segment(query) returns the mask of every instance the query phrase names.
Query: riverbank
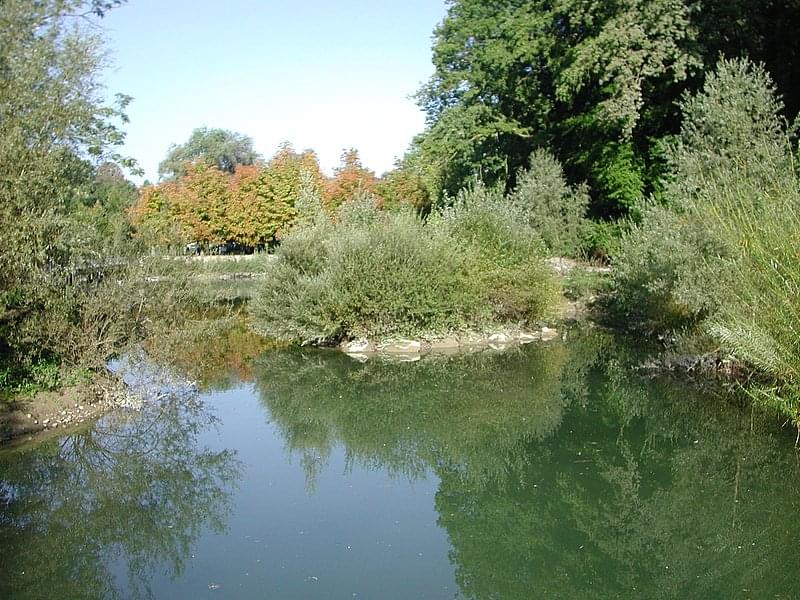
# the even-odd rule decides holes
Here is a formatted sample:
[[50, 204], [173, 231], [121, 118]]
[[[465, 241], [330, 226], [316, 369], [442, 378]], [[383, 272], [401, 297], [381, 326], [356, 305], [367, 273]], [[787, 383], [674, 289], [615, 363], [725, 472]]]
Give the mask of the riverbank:
[[129, 399], [125, 386], [121, 381], [111, 374], [96, 375], [92, 382], [73, 385], [51, 391], [41, 391], [28, 396], [20, 396], [11, 401], [0, 404], [0, 447], [38, 440], [80, 428], [113, 409], [126, 405]]

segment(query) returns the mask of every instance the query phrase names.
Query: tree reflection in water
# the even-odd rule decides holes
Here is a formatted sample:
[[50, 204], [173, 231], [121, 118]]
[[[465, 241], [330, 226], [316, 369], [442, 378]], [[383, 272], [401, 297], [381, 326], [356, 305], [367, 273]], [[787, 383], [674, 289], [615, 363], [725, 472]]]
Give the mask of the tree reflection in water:
[[[148, 582], [155, 571], [175, 578], [181, 575], [192, 545], [205, 527], [222, 532], [229, 512], [231, 495], [241, 469], [233, 451], [213, 451], [200, 445], [197, 434], [213, 424], [213, 418], [196, 396], [171, 396], [145, 406], [140, 412], [115, 412], [88, 429], [32, 448], [0, 453], [0, 597], [28, 598], [83, 598], [152, 597]], [[118, 582], [120, 565], [127, 571], [127, 582]]]
[[730, 395], [665, 378], [644, 379], [632, 372], [643, 356], [597, 330], [576, 336], [568, 343], [496, 355], [483, 354], [397, 365], [373, 360], [361, 366], [337, 354], [299, 351], [269, 354], [261, 357], [255, 377], [262, 401], [280, 428], [290, 450], [301, 454], [310, 484], [334, 446], [342, 444], [350, 462], [414, 479], [432, 471], [440, 479], [435, 508], [452, 544], [450, 554], [462, 596], [475, 599], [570, 598], [701, 598], [797, 597], [796, 515], [800, 509], [800, 471], [789, 437], [778, 428], [774, 417], [740, 407]]

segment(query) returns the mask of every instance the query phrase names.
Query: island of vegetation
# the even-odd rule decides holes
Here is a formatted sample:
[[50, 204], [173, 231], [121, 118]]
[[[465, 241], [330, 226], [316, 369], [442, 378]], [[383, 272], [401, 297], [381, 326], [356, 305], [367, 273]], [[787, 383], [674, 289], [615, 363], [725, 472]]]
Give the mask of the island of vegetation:
[[[0, 7], [0, 394], [5, 412], [38, 392], [75, 387], [109, 397], [106, 364], [135, 346], [157, 352], [161, 342], [215, 309], [194, 286], [195, 264], [186, 254], [256, 253], [246, 267], [258, 277], [246, 309], [251, 330], [280, 343], [330, 345], [353, 339], [438, 339], [478, 332], [524, 331], [555, 323], [565, 294], [592, 299], [593, 320], [664, 344], [673, 355], [709, 356], [735, 367], [750, 398], [800, 428], [800, 183], [797, 170], [800, 51], [800, 5], [791, 0], [632, 0], [614, 3], [452, 0], [433, 38], [434, 75], [416, 94], [428, 123], [393, 170], [378, 177], [361, 163], [357, 150], [346, 150], [332, 176], [324, 175], [314, 152], [283, 144], [270, 159], [259, 156], [247, 134], [199, 127], [185, 143], [173, 146], [159, 168], [160, 182], [137, 187], [125, 178], [125, 170], [136, 173], [136, 162], [120, 154], [129, 96], [109, 106], [99, 82], [104, 64], [102, 39], [84, 23], [98, 20], [120, 0], [9, 0]], [[578, 265], [566, 279], [553, 271], [551, 258], [570, 259]], [[607, 266], [608, 275], [579, 267], [588, 264]]]

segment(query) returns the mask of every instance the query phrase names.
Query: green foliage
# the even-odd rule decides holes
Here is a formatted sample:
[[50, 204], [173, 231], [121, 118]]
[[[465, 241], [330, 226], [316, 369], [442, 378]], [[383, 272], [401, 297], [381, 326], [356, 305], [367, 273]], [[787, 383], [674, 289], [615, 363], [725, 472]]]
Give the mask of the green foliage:
[[702, 93], [684, 102], [685, 121], [680, 136], [667, 152], [675, 174], [665, 187], [666, 207], [655, 207], [645, 212], [642, 224], [632, 229], [615, 260], [615, 282], [619, 304], [662, 327], [674, 326], [675, 315], [697, 321], [705, 316], [704, 328], [725, 349], [779, 383], [754, 395], [800, 424], [800, 399], [794, 386], [800, 379], [800, 349], [796, 336], [800, 315], [800, 271], [797, 260], [800, 237], [800, 185], [774, 86], [764, 69], [747, 61], [721, 61], [715, 74], [708, 77]]
[[378, 211], [373, 200], [366, 198], [345, 203], [331, 219], [319, 212], [310, 223], [290, 233], [276, 252], [277, 260], [268, 267], [265, 280], [251, 304], [256, 329], [267, 335], [290, 342], [330, 342], [346, 337], [432, 334], [470, 327], [482, 327], [498, 321], [534, 321], [542, 317], [553, 299], [553, 284], [542, 262], [543, 248], [535, 234], [505, 202], [487, 202], [485, 189], [464, 194], [456, 206], [425, 221], [411, 210], [387, 212]]
[[254, 164], [260, 156], [253, 148], [253, 140], [249, 137], [242, 134], [222, 129], [209, 129], [205, 127], [194, 129], [186, 143], [179, 145], [174, 144], [169, 148], [166, 158], [160, 163], [158, 168], [159, 176], [171, 178], [179, 177], [185, 174], [187, 165], [199, 160], [209, 165], [216, 166], [219, 170], [232, 174], [237, 166]]
[[795, 31], [800, 23], [800, 7], [795, 0], [772, 0], [766, 5], [758, 0], [625, 0], [618, 2], [590, 2], [586, 0], [530, 1], [505, 0], [488, 3], [477, 0], [452, 0], [442, 24], [434, 31], [433, 60], [435, 73], [418, 93], [418, 101], [428, 115], [428, 129], [415, 140], [409, 155], [425, 166], [428, 189], [436, 202], [452, 196], [476, 176], [491, 186], [497, 183], [513, 188], [516, 174], [535, 147], [547, 147], [563, 162], [570, 182], [587, 181], [592, 195], [591, 216], [607, 219], [626, 215], [643, 196], [658, 190], [664, 166], [659, 150], [663, 141], [678, 132], [680, 126], [679, 99], [684, 91], [697, 91], [721, 55], [763, 61], [775, 76], [792, 118], [800, 107], [800, 91], [795, 77], [800, 49]]
[[590, 226], [585, 217], [589, 202], [588, 190], [585, 185], [571, 187], [566, 182], [561, 165], [549, 152], [539, 149], [531, 155], [528, 169], [519, 172], [517, 176], [517, 185], [509, 197], [510, 201], [520, 207], [526, 216], [530, 225], [538, 231], [551, 254], [558, 256], [577, 256], [586, 237]]
[[89, 19], [117, 3], [113, 2], [45, 1], [10, 0], [0, 11], [0, 225], [4, 237], [0, 249], [0, 372], [4, 372], [3, 385], [15, 389], [31, 383], [41, 388], [56, 385], [58, 371], [71, 372], [75, 367], [98, 368], [125, 344], [140, 337], [152, 326], [148, 320], [160, 312], [154, 305], [172, 297], [172, 292], [145, 281], [155, 268], [151, 263], [137, 261], [138, 249], [127, 241], [127, 230], [121, 211], [132, 196], [130, 185], [112, 163], [128, 168], [132, 163], [113, 151], [125, 139], [117, 124], [126, 120], [123, 110], [129, 98], [119, 96], [117, 106], [105, 105], [100, 80], [103, 57], [102, 45], [89, 27], [76, 25], [76, 20]]
[[508, 0], [488, 4], [474, 0], [452, 1], [445, 19], [435, 33], [433, 62], [437, 71], [419, 94], [419, 101], [428, 114], [430, 127], [416, 142], [416, 146], [440, 172], [440, 191], [451, 195], [477, 173], [488, 182], [514, 183], [514, 175], [536, 146], [549, 146], [567, 165], [572, 178], [589, 181], [600, 203], [599, 217], [624, 211], [642, 189], [640, 152], [655, 129], [660, 133], [671, 124], [653, 120], [654, 112], [643, 107], [655, 102], [671, 102], [691, 71], [700, 64], [692, 48], [694, 35], [687, 8], [681, 0], [661, 0], [654, 2], [587, 3], [581, 0], [518, 3]]
[[422, 170], [417, 168], [407, 161], [400, 161], [395, 168], [382, 176], [375, 186], [376, 194], [383, 202], [383, 208], [391, 210], [409, 206], [420, 212], [428, 212], [431, 207], [431, 199]]
[[709, 278], [711, 267], [704, 259], [710, 259], [721, 250], [720, 246], [696, 220], [685, 214], [657, 205], [649, 205], [643, 209], [641, 224], [633, 224], [622, 236], [612, 258], [614, 295], [612, 305], [615, 316], [627, 327], [653, 332], [675, 329], [696, 323], [716, 307], [719, 301], [719, 290], [712, 287]]
[[581, 246], [586, 257], [592, 259], [597, 259], [604, 262], [608, 261], [609, 257], [615, 254], [619, 246], [620, 241], [624, 228], [624, 224], [617, 221], [587, 221], [586, 226], [583, 230], [584, 237], [581, 242]]

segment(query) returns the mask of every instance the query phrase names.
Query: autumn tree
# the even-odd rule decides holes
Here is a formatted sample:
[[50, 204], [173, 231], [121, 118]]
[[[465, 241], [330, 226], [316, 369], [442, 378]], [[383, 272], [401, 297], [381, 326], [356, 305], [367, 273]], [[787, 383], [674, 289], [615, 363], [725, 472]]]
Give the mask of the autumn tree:
[[181, 231], [181, 226], [172, 209], [171, 201], [175, 194], [174, 190], [178, 185], [174, 182], [167, 182], [160, 185], [145, 185], [140, 189], [137, 201], [128, 211], [128, 217], [138, 236], [149, 246], [167, 246], [173, 243], [182, 242], [188, 237], [186, 232]]
[[319, 193], [323, 189], [324, 179], [315, 152], [308, 150], [298, 154], [289, 144], [284, 144], [267, 164], [238, 165], [232, 175], [200, 161], [191, 164], [183, 175], [155, 186], [145, 186], [130, 214], [131, 220], [142, 237], [155, 244], [168, 245], [176, 239], [210, 245], [232, 242], [251, 248], [262, 247], [273, 242], [294, 223], [297, 212], [294, 207], [304, 181]]
[[360, 193], [375, 194], [376, 190], [377, 179], [374, 173], [363, 166], [356, 149], [348, 149], [342, 153], [340, 165], [334, 171], [334, 176], [327, 182], [323, 195], [324, 204], [329, 210], [333, 210], [344, 202], [351, 199]]

